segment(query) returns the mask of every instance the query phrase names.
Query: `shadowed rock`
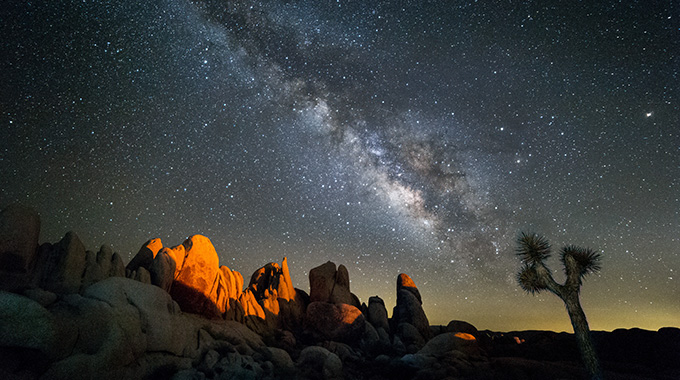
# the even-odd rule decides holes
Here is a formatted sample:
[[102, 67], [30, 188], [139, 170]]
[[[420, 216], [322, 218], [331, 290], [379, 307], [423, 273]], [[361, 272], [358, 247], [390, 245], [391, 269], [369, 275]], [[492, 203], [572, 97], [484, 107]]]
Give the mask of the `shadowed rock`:
[[365, 326], [365, 318], [359, 309], [351, 305], [345, 304], [335, 304], [323, 302], [311, 302], [307, 308], [304, 324], [304, 332], [317, 341], [330, 340], [354, 343], [358, 342], [364, 332]]
[[175, 261], [170, 254], [171, 250], [167, 248], [162, 248], [160, 252], [158, 252], [151, 265], [149, 270], [151, 283], [159, 287], [169, 293], [173, 282], [176, 270], [176, 266]]
[[381, 298], [377, 296], [369, 297], [369, 304], [367, 310], [367, 315], [368, 321], [377, 329], [382, 328], [389, 333], [389, 325], [387, 311], [384, 302]]
[[[419, 292], [415, 284], [409, 276], [403, 273], [398, 276], [397, 283], [397, 303], [393, 310], [392, 324], [393, 328], [405, 323], [414, 327], [425, 342], [431, 337], [429, 322], [422, 307], [422, 303]], [[400, 336], [406, 344], [405, 337], [409, 342], [413, 342], [418, 348], [422, 347], [421, 340], [410, 337]]]
[[86, 264], [86, 252], [84, 246], [78, 237], [74, 232], [68, 232], [60, 242], [55, 245], [40, 251], [40, 260], [45, 260], [42, 264], [42, 276], [41, 287], [46, 290], [52, 291], [58, 293], [76, 293], [80, 290], [81, 282], [84, 272]]
[[442, 357], [455, 350], [463, 353], [469, 356], [475, 355], [479, 355], [480, 351], [476, 338], [470, 334], [459, 332], [457, 333], [445, 333], [437, 336], [428, 341], [417, 354], [433, 356], [438, 358]]
[[38, 241], [40, 230], [40, 219], [37, 213], [33, 209], [19, 205], [14, 204], [7, 207], [0, 212], [0, 289], [17, 290], [29, 284], [38, 246]]
[[136, 271], [139, 267], [143, 267], [148, 270], [149, 270], [154, 259], [156, 255], [163, 247], [162, 242], [160, 238], [155, 238], [144, 243], [138, 252], [126, 267], [126, 272], [129, 277], [129, 273]]
[[310, 302], [319, 302], [342, 303], [354, 306], [360, 308], [360, 301], [350, 292], [348, 271], [344, 265], [337, 266], [332, 262], [329, 261], [322, 265], [314, 268], [309, 272], [310, 290]]

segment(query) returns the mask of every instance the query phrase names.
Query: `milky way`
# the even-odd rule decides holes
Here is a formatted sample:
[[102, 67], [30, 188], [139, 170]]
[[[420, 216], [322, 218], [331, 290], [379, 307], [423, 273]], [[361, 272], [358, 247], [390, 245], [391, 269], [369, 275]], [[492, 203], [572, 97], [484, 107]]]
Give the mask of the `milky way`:
[[[161, 237], [166, 245], [180, 244], [190, 234], [204, 234], [214, 242], [222, 264], [248, 275], [260, 266], [287, 255], [296, 287], [308, 290], [307, 271], [329, 260], [348, 266], [352, 290], [364, 301], [377, 294], [393, 305], [397, 274], [407, 272], [421, 289], [425, 309], [433, 324], [459, 319], [490, 329], [572, 329], [559, 299], [549, 294], [533, 297], [522, 292], [515, 280], [514, 241], [520, 231], [541, 232], [557, 247], [566, 244], [585, 245], [603, 252], [603, 272], [586, 279], [582, 297], [592, 328], [680, 326], [680, 190], [680, 114], [677, 91], [680, 44], [677, 6], [672, 2], [613, 4], [546, 5], [540, 1], [515, 2], [415, 1], [389, 5], [366, 2], [238, 2], [169, 0], [148, 4], [126, 1], [23, 3], [3, 5], [1, 16], [0, 105], [4, 142], [0, 155], [0, 208], [16, 201], [36, 207], [42, 218], [41, 241], [56, 242], [67, 230], [75, 230], [91, 250], [106, 242], [129, 259], [148, 238]], [[551, 264], [560, 277], [558, 261]]]

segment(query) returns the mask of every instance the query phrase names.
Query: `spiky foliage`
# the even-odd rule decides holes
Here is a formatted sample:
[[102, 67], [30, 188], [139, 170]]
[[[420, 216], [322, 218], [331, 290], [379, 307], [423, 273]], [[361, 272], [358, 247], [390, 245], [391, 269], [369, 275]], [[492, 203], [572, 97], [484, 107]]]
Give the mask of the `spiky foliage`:
[[586, 318], [579, 301], [579, 296], [582, 278], [589, 273], [594, 273], [600, 270], [601, 257], [599, 253], [588, 248], [581, 248], [573, 245], [562, 248], [561, 253], [561, 258], [567, 278], [565, 284], [558, 284], [553, 278], [545, 262], [550, 256], [550, 246], [547, 239], [539, 235], [522, 233], [517, 240], [516, 254], [521, 258], [522, 267], [517, 274], [517, 280], [521, 288], [527, 292], [533, 294], [548, 290], [562, 299], [569, 314], [584, 362], [593, 379], [601, 379], [601, 372], [594, 345], [590, 336], [590, 332]]
[[[590, 273], [595, 273], [601, 270], [601, 254], [589, 248], [583, 248], [571, 245], [561, 249], [561, 260], [567, 270], [572, 265], [574, 266], [574, 273], [581, 278]], [[567, 258], [569, 257], [573, 258], [573, 264], [569, 264], [572, 261]]]
[[550, 257], [551, 247], [546, 238], [535, 233], [529, 234], [522, 232], [520, 236], [517, 240], [518, 246], [516, 253], [521, 259], [524, 264], [533, 265], [540, 263]]
[[521, 288], [528, 293], [535, 294], [547, 289], [547, 285], [545, 279], [537, 273], [536, 267], [525, 263], [520, 270], [517, 275], [517, 280]]

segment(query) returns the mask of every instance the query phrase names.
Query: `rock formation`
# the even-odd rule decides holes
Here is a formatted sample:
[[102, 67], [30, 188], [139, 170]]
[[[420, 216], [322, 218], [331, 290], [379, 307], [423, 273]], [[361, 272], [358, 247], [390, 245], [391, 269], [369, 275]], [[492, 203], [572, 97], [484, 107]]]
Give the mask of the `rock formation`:
[[350, 292], [349, 274], [345, 266], [341, 265], [336, 269], [335, 263], [328, 261], [328, 262], [311, 270], [309, 274], [310, 288], [310, 302], [344, 303], [359, 308], [361, 307], [357, 297]]
[[239, 299], [244, 313], [236, 317], [260, 333], [271, 332], [274, 328], [290, 330], [297, 330], [300, 326], [306, 305], [303, 298], [293, 286], [286, 258], [284, 257], [281, 264], [270, 263], [260, 268], [252, 274], [248, 287]]
[[397, 302], [393, 312], [391, 327], [404, 344], [409, 352], [414, 352], [421, 348], [431, 335], [429, 322], [422, 307], [422, 298], [413, 280], [407, 275], [403, 273], [397, 277]]
[[[119, 379], [123, 378], [204, 379], [240, 378], [249, 379], [382, 379], [497, 378], [583, 378], [584, 370], [577, 364], [578, 352], [573, 334], [530, 331], [507, 334], [479, 331], [468, 322], [453, 320], [446, 326], [430, 326], [423, 310], [421, 293], [408, 275], [397, 276], [397, 301], [390, 319], [384, 301], [376, 295], [361, 307], [358, 298], [350, 292], [347, 268], [328, 262], [310, 271], [310, 295], [293, 287], [287, 261], [266, 264], [253, 273], [245, 291], [242, 274], [219, 264], [217, 253], [208, 238], [196, 234], [180, 245], [168, 249], [158, 238], [147, 241], [126, 268], [120, 256], [104, 244], [98, 252], [88, 251], [75, 233], [69, 231], [59, 243], [38, 245], [40, 220], [32, 210], [13, 205], [0, 213], [0, 379]], [[680, 328], [665, 328], [655, 332], [636, 329], [593, 333], [611, 378], [678, 378], [680, 361], [674, 360], [680, 350]]]

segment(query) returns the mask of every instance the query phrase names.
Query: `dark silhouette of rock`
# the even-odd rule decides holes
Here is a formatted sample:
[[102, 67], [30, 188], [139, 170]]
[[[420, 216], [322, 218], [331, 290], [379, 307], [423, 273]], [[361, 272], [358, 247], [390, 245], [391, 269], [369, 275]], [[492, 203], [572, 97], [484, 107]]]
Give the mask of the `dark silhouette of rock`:
[[34, 210], [17, 204], [13, 204], [0, 211], [0, 289], [14, 291], [28, 286], [32, 278], [32, 272], [36, 255], [40, 230], [40, 218]]
[[167, 248], [162, 248], [156, 255], [156, 256], [153, 260], [149, 270], [151, 283], [159, 287], [169, 293], [172, 283], [173, 283], [176, 270], [176, 264], [171, 254], [171, 250]]
[[61, 241], [53, 246], [48, 246], [43, 250], [39, 250], [39, 260], [45, 261], [41, 264], [42, 270], [42, 280], [40, 284], [43, 289], [59, 293], [76, 293], [80, 290], [82, 278], [85, 270], [86, 262], [86, 252], [83, 244], [74, 232], [68, 232]]
[[140, 266], [135, 270], [130, 273], [130, 278], [145, 284], [151, 284], [151, 276], [149, 271], [144, 267]]
[[[393, 310], [392, 325], [395, 328], [404, 323], [411, 325], [416, 329], [424, 341], [430, 340], [431, 332], [429, 322], [422, 307], [422, 303], [419, 291], [412, 280], [408, 275], [401, 273], [397, 279], [397, 303]], [[418, 347], [420, 340], [409, 337], [409, 341], [411, 341]], [[408, 347], [408, 343], [405, 341], [404, 336], [401, 336], [402, 340]]]
[[81, 291], [89, 286], [94, 283], [100, 281], [104, 278], [101, 267], [97, 261], [97, 256], [94, 252], [90, 251], [86, 251], [85, 268], [81, 282]]
[[478, 355], [480, 354], [479, 346], [475, 337], [471, 334], [459, 332], [455, 333], [450, 332], [438, 335], [427, 342], [422, 349], [418, 351], [418, 354], [423, 355], [428, 355], [440, 358], [445, 356], [452, 351], [459, 351], [469, 356]]
[[387, 311], [384, 302], [381, 298], [377, 296], [369, 297], [369, 304], [367, 308], [367, 318], [370, 323], [377, 329], [382, 328], [389, 333], [389, 323]]
[[461, 332], [473, 335], [473, 336], [477, 337], [478, 331], [476, 327], [469, 323], [464, 321], [452, 320], [447, 324], [446, 328], [447, 332], [451, 332], [455, 333], [457, 332]]
[[343, 367], [342, 362], [339, 357], [335, 354], [322, 347], [316, 346], [311, 346], [302, 350], [296, 364], [303, 378], [331, 380], [339, 379], [343, 379]]
[[426, 344], [426, 340], [416, 327], [406, 322], [403, 322], [396, 326], [395, 332], [396, 336], [398, 336], [403, 343], [406, 348], [406, 352], [411, 353], [415, 353]]
[[96, 257], [96, 261], [99, 266], [101, 272], [104, 277], [111, 277], [113, 269], [113, 252], [108, 245], [102, 245], [97, 253]]
[[306, 315], [304, 321], [304, 332], [316, 341], [331, 340], [343, 342], [358, 342], [364, 331], [365, 318], [359, 309], [351, 305], [345, 304], [335, 304], [323, 302], [311, 302], [307, 308]]
[[310, 288], [310, 302], [330, 302], [332, 292], [335, 285], [336, 267], [334, 263], [329, 261], [322, 265], [311, 269], [309, 274]]
[[111, 258], [111, 267], [109, 273], [109, 277], [125, 277], [125, 266], [122, 257], [116, 252], [114, 252]]
[[342, 303], [354, 306], [359, 309], [361, 305], [357, 297], [350, 292], [348, 271], [344, 265], [337, 266], [332, 262], [328, 262], [311, 270], [309, 274], [310, 286], [310, 302], [319, 302]]

